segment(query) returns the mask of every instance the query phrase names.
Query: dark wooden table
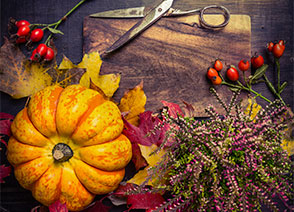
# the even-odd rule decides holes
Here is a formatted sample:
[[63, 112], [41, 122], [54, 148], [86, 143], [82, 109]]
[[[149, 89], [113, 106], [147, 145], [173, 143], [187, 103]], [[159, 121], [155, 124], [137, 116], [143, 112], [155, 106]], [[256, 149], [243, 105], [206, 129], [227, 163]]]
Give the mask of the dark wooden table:
[[[174, 7], [182, 9], [187, 9], [206, 6], [212, 4], [220, 4], [226, 6], [230, 10], [232, 14], [245, 14], [251, 16], [251, 39], [252, 53], [257, 52], [264, 56], [267, 62], [271, 59], [267, 57], [265, 50], [266, 42], [282, 39], [286, 40], [286, 49], [284, 55], [280, 60], [281, 64], [281, 81], [288, 81], [288, 86], [284, 91], [282, 97], [289, 104], [293, 111], [294, 101], [293, 97], [294, 91], [293, 83], [294, 75], [294, 41], [294, 18], [293, 14], [294, 10], [294, 0], [207, 0], [203, 1], [187, 0], [175, 0]], [[55, 44], [58, 50], [57, 61], [60, 62], [63, 54], [67, 56], [72, 62], [77, 63], [81, 60], [83, 53], [82, 45], [83, 45], [82, 33], [83, 25], [83, 18], [92, 13], [112, 9], [132, 7], [147, 5], [152, 5], [159, 1], [153, 0], [88, 0], [58, 28], [63, 31], [64, 35], [59, 35], [55, 37]], [[59, 19], [79, 1], [77, 0], [52, 0], [48, 1], [42, 0], [28, 0], [24, 1], [16, 0], [1, 0], [1, 46], [3, 43], [3, 37], [7, 35], [7, 24], [10, 17], [17, 19], [26, 19], [33, 23], [52, 23]], [[29, 191], [22, 189], [15, 180], [13, 175], [4, 179], [7, 183], [1, 184], [1, 206], [0, 211], [9, 211], [13, 212], [18, 211], [28, 211], [35, 206], [40, 205], [32, 197]], [[24, 106], [26, 99], [15, 100], [6, 94], [1, 92], [1, 112], [9, 113], [15, 116]], [[259, 85], [254, 88], [270, 99], [274, 98], [264, 85]], [[1, 164], [6, 163], [4, 152], [5, 152], [5, 146], [1, 144]], [[268, 75], [271, 81], [276, 82], [275, 73], [269, 71]], [[127, 208], [117, 208], [113, 211], [122, 211]]]

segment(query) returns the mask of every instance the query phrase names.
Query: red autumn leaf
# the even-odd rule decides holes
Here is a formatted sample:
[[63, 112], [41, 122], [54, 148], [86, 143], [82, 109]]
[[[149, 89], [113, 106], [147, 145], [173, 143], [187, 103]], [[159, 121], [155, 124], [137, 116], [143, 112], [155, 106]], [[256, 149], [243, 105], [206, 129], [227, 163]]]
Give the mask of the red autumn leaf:
[[[153, 131], [155, 127], [161, 124], [161, 120], [156, 116], [153, 116], [151, 111], [145, 111], [139, 115], [139, 120], [140, 122], [138, 127], [135, 126], [124, 120], [126, 129], [125, 128], [124, 133], [131, 141], [132, 142], [137, 143], [146, 146], [150, 146], [155, 143], [158, 147], [163, 141], [164, 139], [164, 135], [165, 129]], [[147, 135], [148, 133], [152, 133], [148, 136]]]
[[135, 167], [137, 171], [141, 168], [147, 166], [148, 164], [144, 157], [142, 156], [140, 148], [137, 143], [131, 142], [132, 144], [132, 162], [133, 162]]
[[125, 126], [124, 133], [130, 140], [132, 144], [132, 152], [133, 154], [132, 161], [134, 164], [137, 171], [141, 168], [146, 166], [147, 164], [146, 160], [142, 157], [140, 149], [138, 145], [139, 144], [146, 146], [150, 146], [154, 144], [158, 146], [163, 142], [166, 127], [155, 131], [148, 136], [146, 135], [149, 133], [157, 126], [160, 125], [161, 121], [158, 117], [154, 116], [153, 116], [151, 111], [145, 111], [139, 115], [139, 126], [137, 127], [131, 124], [126, 120], [124, 119]]
[[2, 179], [10, 175], [11, 169], [11, 167], [10, 166], [0, 165], [0, 183], [4, 183], [5, 181]]
[[108, 194], [108, 198], [112, 203], [112, 204], [117, 206], [120, 205], [126, 205], [127, 203], [127, 196], [128, 196], [126, 192], [133, 190], [135, 187], [135, 185], [130, 183], [126, 183], [126, 184], [121, 183], [117, 189], [112, 193], [109, 196]]
[[126, 192], [132, 191], [135, 187], [135, 185], [130, 183], [126, 183], [125, 185], [120, 184], [118, 188], [117, 188], [113, 194], [115, 195], [119, 195], [126, 196]]
[[195, 110], [193, 106], [191, 106], [193, 105], [184, 101], [183, 102], [185, 106], [183, 109], [184, 109], [185, 115], [186, 116], [190, 117], [194, 117], [195, 115]]
[[5, 136], [9, 136], [9, 137], [11, 136], [11, 132], [10, 127], [12, 122], [14, 118], [14, 116], [6, 113], [1, 112], [0, 115], [0, 142], [1, 142], [7, 146], [7, 144], [3, 138]]
[[184, 116], [184, 114], [182, 110], [181, 109], [178, 104], [168, 102], [161, 100], [163, 101], [161, 101], [164, 106], [168, 107], [168, 112], [171, 117], [176, 118], [178, 114], [182, 116]]
[[65, 203], [64, 204], [60, 203], [59, 199], [58, 201], [57, 201], [49, 206], [49, 211], [52, 212], [68, 212], [68, 210]]
[[112, 207], [104, 205], [102, 201], [100, 200], [101, 201], [96, 201], [92, 206], [82, 211], [83, 212], [109, 212], [111, 208]]
[[144, 209], [148, 210], [149, 209], [153, 209], [161, 204], [165, 201], [163, 197], [160, 194], [156, 193], [146, 193], [142, 194], [137, 194], [129, 195], [127, 200], [127, 204], [132, 206], [129, 209], [129, 210], [134, 209]]

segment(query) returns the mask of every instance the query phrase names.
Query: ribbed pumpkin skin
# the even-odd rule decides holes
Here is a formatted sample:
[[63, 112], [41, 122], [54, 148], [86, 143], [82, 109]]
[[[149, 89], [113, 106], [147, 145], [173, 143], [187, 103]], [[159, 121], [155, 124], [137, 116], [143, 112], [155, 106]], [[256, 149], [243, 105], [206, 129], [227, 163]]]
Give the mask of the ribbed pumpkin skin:
[[[12, 135], [8, 143], [8, 152], [7, 157], [9, 161], [14, 167], [15, 176], [21, 186], [32, 191], [32, 193], [36, 200], [47, 206], [58, 200], [62, 203], [66, 203], [67, 208], [71, 211], [77, 211], [81, 210], [91, 203], [96, 194], [105, 194], [116, 189], [123, 178], [125, 173], [125, 167], [129, 162], [132, 156], [131, 143], [122, 133], [123, 127], [123, 123], [119, 109], [113, 102], [105, 100], [98, 92], [78, 85], [71, 85], [64, 89], [58, 86], [50, 86], [32, 96], [28, 106], [18, 113], [11, 126]], [[62, 143], [68, 145], [73, 152], [73, 156], [65, 162], [57, 161], [53, 156], [53, 149], [57, 143]]]

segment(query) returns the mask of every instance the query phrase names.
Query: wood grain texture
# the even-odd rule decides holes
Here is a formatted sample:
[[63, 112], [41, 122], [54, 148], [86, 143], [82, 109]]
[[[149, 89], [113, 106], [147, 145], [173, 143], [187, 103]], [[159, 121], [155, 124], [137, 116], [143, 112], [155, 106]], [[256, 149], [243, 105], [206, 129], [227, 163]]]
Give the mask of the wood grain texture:
[[[204, 109], [210, 104], [217, 106], [217, 111], [222, 112], [221, 108], [209, 92], [209, 87], [213, 85], [207, 80], [205, 73], [207, 69], [216, 58], [222, 58], [225, 64], [230, 64], [237, 65], [240, 59], [250, 59], [251, 51], [251, 26], [250, 17], [245, 15], [232, 15], [230, 22], [225, 29], [217, 30], [211, 30], [199, 28], [198, 15], [162, 18], [160, 20], [122, 48], [111, 54], [104, 57], [100, 74], [115, 73], [121, 73], [122, 77], [119, 89], [115, 95], [115, 100], [118, 101], [126, 90], [135, 86], [143, 79], [144, 85], [144, 90], [147, 96], [147, 102], [146, 109], [156, 111], [162, 107], [160, 100], [163, 100], [183, 105], [182, 101], [190, 103], [194, 106], [199, 117], [206, 116]], [[139, 19], [97, 19], [86, 17], [84, 20], [84, 48], [85, 54], [96, 50], [101, 54], [108, 47], [136, 23]], [[221, 97], [228, 101], [231, 96], [231, 92], [226, 86], [216, 87]], [[222, 23], [223, 17], [218, 15], [206, 15], [205, 20], [210, 23]], [[247, 93], [242, 93], [242, 98], [246, 97]], [[221, 72], [224, 76], [225, 71]]]

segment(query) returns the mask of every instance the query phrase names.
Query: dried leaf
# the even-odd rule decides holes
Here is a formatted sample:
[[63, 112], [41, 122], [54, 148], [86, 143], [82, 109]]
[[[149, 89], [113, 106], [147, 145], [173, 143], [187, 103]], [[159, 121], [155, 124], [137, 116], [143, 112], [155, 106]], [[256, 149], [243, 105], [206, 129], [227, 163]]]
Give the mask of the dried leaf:
[[46, 67], [42, 65], [35, 63], [29, 63], [26, 59], [24, 55], [19, 48], [15, 46], [6, 39], [4, 44], [0, 50], [0, 69], [1, 73], [0, 86], [2, 91], [10, 95], [14, 98], [20, 98], [28, 96], [50, 85], [52, 81], [52, 77], [47, 73], [50, 69], [54, 68], [53, 65]]
[[51, 63], [39, 63], [31, 62], [25, 58], [24, 54], [20, 50], [19, 48], [5, 39], [5, 43], [0, 50], [0, 67], [1, 77], [0, 82], [1, 88], [0, 90], [10, 95], [14, 98], [20, 98], [30, 96], [40, 90], [44, 88], [53, 84], [58, 84], [64, 87], [70, 84], [75, 84], [79, 83], [81, 78], [85, 71], [85, 69], [78, 67], [65, 68], [64, 64], [60, 65], [61, 69], [57, 68], [56, 62], [55, 58]]
[[129, 210], [134, 209], [144, 209], [148, 210], [149, 209], [153, 209], [161, 204], [165, 201], [163, 197], [159, 194], [155, 193], [146, 193], [142, 194], [138, 194], [130, 195], [128, 197], [127, 204], [132, 206], [129, 209]]
[[11, 169], [11, 167], [10, 166], [0, 165], [0, 183], [4, 183], [5, 181], [2, 179], [10, 175]]
[[143, 113], [145, 110], [146, 99], [147, 99], [145, 94], [143, 90], [143, 81], [141, 81], [141, 83], [134, 88], [126, 92], [122, 98], [119, 105], [119, 108], [121, 112], [126, 112], [127, 115], [125, 117], [126, 120], [133, 125], [138, 126], [139, 122], [139, 114]]
[[64, 204], [60, 203], [59, 199], [58, 201], [57, 201], [49, 206], [49, 211], [52, 212], [68, 212], [68, 210], [65, 203]]

